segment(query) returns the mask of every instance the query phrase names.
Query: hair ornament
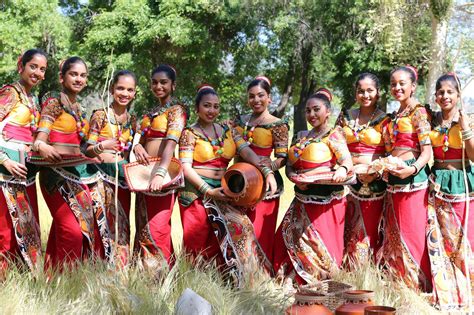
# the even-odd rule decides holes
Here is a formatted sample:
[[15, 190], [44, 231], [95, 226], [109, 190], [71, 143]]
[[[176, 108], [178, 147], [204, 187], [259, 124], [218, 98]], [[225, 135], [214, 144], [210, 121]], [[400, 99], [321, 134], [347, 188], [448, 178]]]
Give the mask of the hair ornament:
[[325, 88], [321, 88], [317, 90], [314, 95], [323, 95], [327, 97], [330, 102], [331, 102], [333, 97], [331, 92], [327, 89]]
[[209, 84], [206, 83], [202, 84], [198, 87], [197, 92], [198, 93], [202, 91], [202, 90], [206, 90], [208, 89], [214, 91], [215, 91], [214, 87], [213, 87]]
[[418, 80], [418, 72], [416, 68], [415, 67], [408, 64], [405, 67], [409, 69], [414, 73], [415, 79], [416, 80]]
[[269, 78], [265, 76], [261, 75], [260, 75], [256, 77], [255, 76], [255, 80], [262, 80], [268, 83], [269, 86], [271, 86], [271, 82]]

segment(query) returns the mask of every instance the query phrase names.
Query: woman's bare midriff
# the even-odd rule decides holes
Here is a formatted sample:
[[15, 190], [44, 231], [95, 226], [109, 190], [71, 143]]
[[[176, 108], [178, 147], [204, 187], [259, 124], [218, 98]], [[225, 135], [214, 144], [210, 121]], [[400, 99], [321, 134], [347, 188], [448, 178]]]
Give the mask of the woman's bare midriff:
[[383, 156], [379, 154], [375, 154], [373, 155], [365, 155], [353, 156], [352, 159], [354, 165], [363, 164], [369, 165], [372, 161], [376, 160], [380, 157], [382, 157]]
[[391, 154], [393, 156], [398, 157], [403, 160], [405, 161], [413, 159], [418, 159], [420, 153], [418, 152], [411, 151], [399, 149], [394, 149]]
[[195, 167], [195, 171], [201, 176], [203, 176], [209, 178], [216, 179], [218, 180], [222, 178], [225, 172], [225, 170], [220, 170], [202, 169], [196, 169]]
[[124, 160], [124, 159], [120, 154], [114, 155], [116, 154], [108, 153], [101, 153], [99, 157], [100, 157], [101, 161], [105, 163], [115, 163], [116, 161], [116, 157], [117, 155], [117, 161], [119, 162]]
[[67, 146], [58, 144], [54, 144], [52, 145], [60, 155], [81, 155], [81, 151], [79, 146]]
[[[437, 169], [457, 170], [461, 170], [463, 169], [462, 164], [462, 162], [435, 162], [433, 167]], [[467, 167], [468, 165], [469, 167], [469, 161], [467, 158], [465, 163]]]
[[151, 140], [147, 140], [144, 146], [145, 149], [148, 154], [152, 157], [156, 157], [161, 156], [164, 150], [165, 146], [165, 141], [162, 140], [164, 139], [153, 139]]

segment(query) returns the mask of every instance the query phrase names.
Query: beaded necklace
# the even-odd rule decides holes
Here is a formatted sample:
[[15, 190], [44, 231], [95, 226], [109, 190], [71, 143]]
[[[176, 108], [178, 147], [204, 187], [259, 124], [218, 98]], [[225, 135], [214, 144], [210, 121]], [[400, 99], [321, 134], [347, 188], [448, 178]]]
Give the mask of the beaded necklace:
[[359, 138], [359, 134], [362, 130], [367, 129], [370, 125], [375, 116], [375, 115], [378, 111], [378, 105], [373, 112], [367, 123], [361, 126], [360, 124], [359, 126], [360, 112], [361, 112], [360, 109], [359, 109], [357, 117], [353, 124], [352, 129], [357, 140], [357, 141], [361, 140]]
[[[125, 123], [119, 123], [118, 117], [112, 107], [108, 108], [113, 112], [115, 123], [116, 126], [117, 124], [117, 139], [120, 143], [120, 151], [128, 151], [132, 144], [133, 136], [133, 130], [131, 127], [131, 121], [130, 116], [127, 112], [127, 119]], [[129, 136], [126, 140], [126, 142], [122, 142], [122, 137], [123, 133], [125, 130], [129, 130], [130, 135]]]
[[33, 133], [36, 132], [39, 119], [38, 118], [38, 114], [39, 114], [37, 110], [38, 99], [34, 96], [29, 96], [24, 87], [21, 83], [17, 82], [16, 83], [12, 85], [16, 86], [20, 91], [20, 97], [22, 101], [23, 104], [26, 104], [30, 112], [30, 129]]
[[73, 116], [76, 122], [76, 128], [78, 135], [81, 140], [86, 140], [86, 131], [85, 127], [86, 123], [85, 117], [86, 119], [86, 114], [85, 112], [77, 102], [75, 102], [77, 109], [77, 113], [72, 109], [72, 105], [73, 105], [69, 98], [67, 94], [62, 92], [62, 93], [66, 98], [68, 102], [67, 107], [63, 104], [61, 104], [63, 108], [64, 111], [70, 115]]
[[298, 141], [293, 147], [293, 153], [296, 158], [298, 158], [302, 155], [303, 151], [308, 145], [312, 143], [316, 143], [320, 142], [322, 138], [324, 138], [330, 130], [330, 128], [326, 127], [321, 131], [317, 133], [313, 136], [309, 137], [311, 133], [314, 133], [314, 129], [313, 129], [305, 136], [298, 140]]
[[447, 152], [449, 148], [449, 140], [448, 142], [449, 136], [448, 138], [449, 131], [452, 126], [453, 121], [456, 115], [452, 115], [454, 116], [446, 123], [445, 124], [442, 117], [442, 113], [440, 111], [438, 118], [440, 122], [440, 124], [434, 128], [434, 130], [442, 134], [443, 134], [443, 152]]
[[254, 141], [253, 137], [253, 133], [256, 127], [258, 127], [258, 126], [260, 122], [263, 118], [259, 118], [251, 127], [250, 130], [248, 130], [249, 124], [252, 118], [253, 114], [251, 114], [247, 122], [245, 124], [244, 129], [242, 134], [242, 138], [249, 144], [250, 144]]
[[147, 117], [148, 119], [148, 121], [141, 132], [142, 137], [143, 136], [148, 132], [151, 127], [151, 124], [154, 118], [161, 115], [162, 114], [169, 108], [172, 103], [173, 102], [169, 101], [165, 104], [166, 105], [160, 106], [154, 112], [147, 114], [146, 113], [143, 117], [144, 121]]
[[395, 115], [395, 119], [393, 121], [393, 134], [391, 138], [392, 143], [395, 143], [396, 138], [399, 132], [398, 127], [398, 123], [400, 119], [409, 115], [414, 108], [415, 107], [413, 107], [409, 105], [400, 113], [398, 113]]
[[207, 141], [211, 144], [214, 151], [214, 154], [219, 157], [223, 154], [224, 141], [223, 139], [224, 133], [219, 137], [214, 122], [213, 125], [212, 123], [215, 136], [214, 140], [209, 136], [201, 126], [198, 122], [197, 124], [196, 124], [199, 129], [206, 138]]

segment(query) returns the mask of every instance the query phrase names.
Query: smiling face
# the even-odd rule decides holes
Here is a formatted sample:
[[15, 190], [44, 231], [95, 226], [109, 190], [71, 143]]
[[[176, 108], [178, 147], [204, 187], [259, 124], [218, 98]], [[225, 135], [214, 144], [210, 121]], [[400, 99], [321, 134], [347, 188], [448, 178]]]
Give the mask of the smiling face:
[[375, 107], [378, 99], [378, 94], [379, 94], [377, 89], [376, 84], [373, 80], [369, 78], [364, 79], [359, 81], [357, 85], [356, 96], [356, 100], [360, 107]]
[[214, 94], [207, 94], [202, 96], [197, 109], [197, 113], [200, 120], [201, 120], [205, 123], [213, 123], [218, 116], [220, 111], [220, 104], [218, 96]]
[[459, 98], [458, 92], [455, 86], [449, 81], [442, 81], [439, 88], [436, 91], [435, 95], [436, 99], [436, 103], [440, 106], [442, 110], [448, 112], [455, 108]]
[[391, 94], [397, 101], [402, 102], [409, 100], [414, 93], [416, 88], [416, 83], [414, 83], [410, 77], [410, 74], [402, 70], [398, 70], [391, 75], [390, 82], [390, 88]]
[[74, 94], [78, 94], [85, 88], [87, 81], [88, 74], [86, 66], [81, 62], [77, 62], [72, 64], [65, 74], [60, 74], [60, 81], [63, 87], [68, 91]]
[[323, 126], [327, 123], [328, 117], [330, 116], [331, 112], [326, 106], [322, 100], [315, 98], [311, 98], [307, 101], [305, 111], [306, 119], [310, 124], [314, 128], [319, 128]]
[[20, 75], [20, 79], [22, 83], [25, 87], [28, 90], [37, 85], [44, 79], [47, 66], [47, 61], [46, 57], [40, 54], [35, 54], [33, 58], [24, 65], [20, 67], [19, 71]]
[[248, 90], [248, 103], [252, 110], [254, 114], [259, 114], [265, 111], [270, 103], [271, 101], [270, 95], [261, 87], [259, 85], [255, 85], [257, 86], [254, 86]]
[[136, 84], [135, 80], [132, 76], [128, 75], [121, 75], [118, 79], [116, 83], [112, 86], [111, 90], [112, 96], [113, 94], [114, 103], [121, 106], [127, 106], [134, 99], [136, 92]]
[[152, 76], [151, 85], [151, 89], [153, 93], [158, 99], [163, 100], [169, 98], [173, 92], [175, 88], [175, 84], [173, 82], [168, 76], [166, 72], [157, 72]]

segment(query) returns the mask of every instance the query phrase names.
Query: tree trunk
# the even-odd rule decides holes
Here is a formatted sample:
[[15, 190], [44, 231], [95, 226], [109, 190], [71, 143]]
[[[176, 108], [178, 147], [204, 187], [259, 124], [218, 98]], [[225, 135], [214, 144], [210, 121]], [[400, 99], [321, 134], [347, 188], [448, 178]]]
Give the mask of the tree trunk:
[[295, 69], [294, 65], [293, 58], [289, 61], [289, 65], [287, 73], [285, 80], [285, 83], [281, 99], [278, 105], [278, 106], [274, 112], [273, 115], [280, 118], [284, 115], [286, 108], [288, 104], [293, 91], [293, 84], [295, 77]]
[[446, 58], [446, 43], [448, 24], [448, 15], [444, 18], [439, 20], [434, 16], [432, 16], [432, 30], [431, 51], [431, 55], [429, 65], [428, 80], [427, 78], [426, 86], [425, 103], [430, 104], [434, 104], [434, 100], [435, 86], [437, 78], [442, 75], [445, 70]]
[[300, 96], [298, 104], [295, 108], [294, 113], [294, 131], [295, 135], [298, 131], [307, 130], [307, 124], [305, 114], [305, 108], [306, 100], [309, 96], [311, 92], [311, 89], [314, 89], [315, 83], [314, 81], [309, 82], [310, 80], [309, 75], [309, 71], [311, 63], [312, 57], [312, 44], [309, 44], [309, 46], [302, 48], [302, 64], [301, 85], [301, 89]]

